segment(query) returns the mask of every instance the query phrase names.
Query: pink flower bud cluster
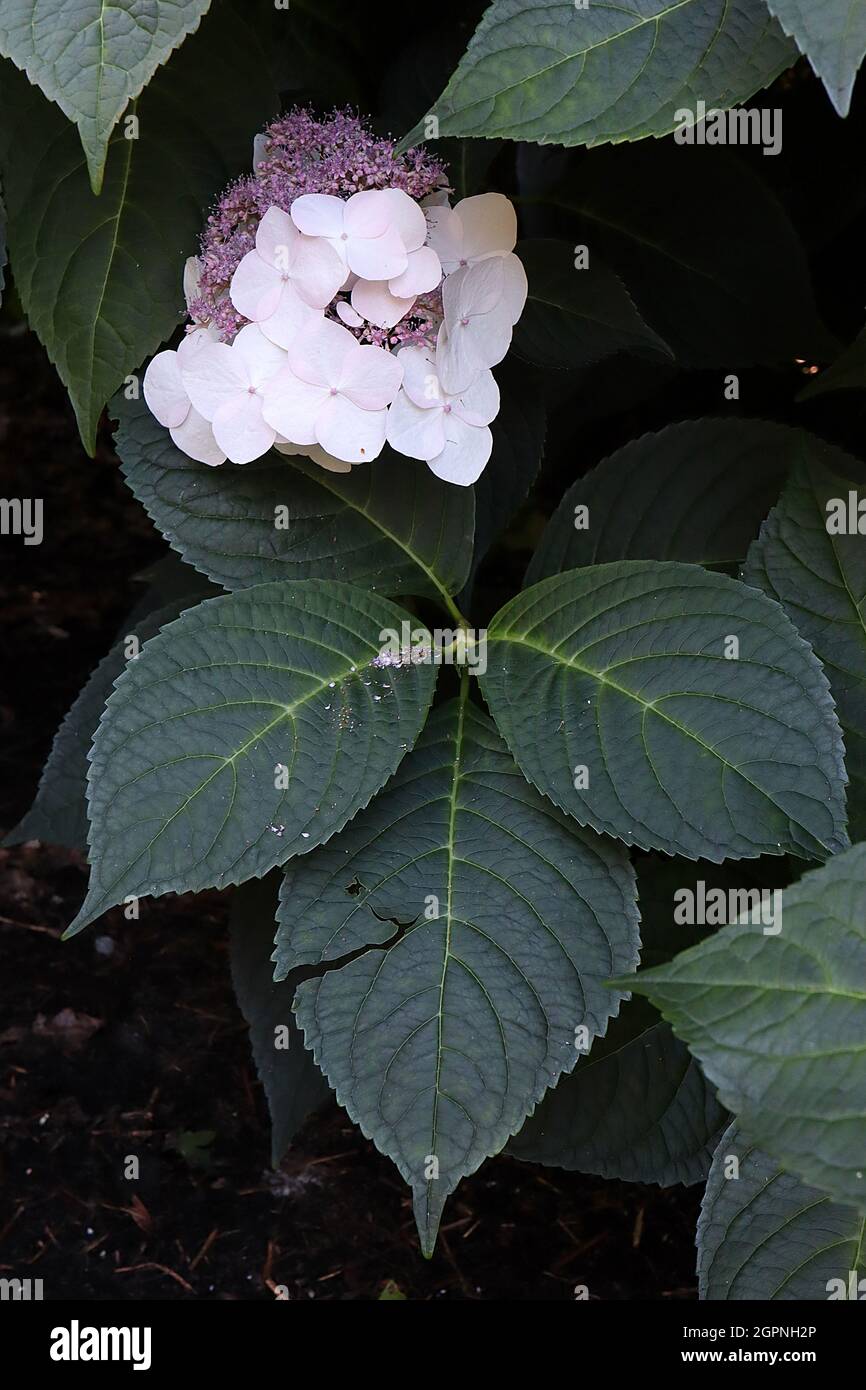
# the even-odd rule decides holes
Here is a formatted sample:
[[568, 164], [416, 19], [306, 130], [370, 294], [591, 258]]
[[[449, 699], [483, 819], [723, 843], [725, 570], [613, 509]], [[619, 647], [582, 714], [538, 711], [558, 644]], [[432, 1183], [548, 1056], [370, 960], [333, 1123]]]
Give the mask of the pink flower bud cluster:
[[[375, 137], [352, 111], [336, 111], [322, 119], [306, 108], [297, 108], [277, 118], [254, 142], [252, 175], [241, 178], [228, 187], [209, 216], [201, 244], [198, 292], [188, 307], [195, 322], [215, 325], [224, 341], [230, 341], [246, 321], [233, 306], [227, 292], [233, 275], [244, 255], [254, 246], [258, 224], [270, 207], [288, 212], [296, 197], [309, 193], [331, 194], [344, 198], [364, 189], [400, 188], [418, 202], [448, 184], [446, 166], [420, 147], [398, 156], [392, 140]], [[375, 332], [368, 340], [386, 346]]]

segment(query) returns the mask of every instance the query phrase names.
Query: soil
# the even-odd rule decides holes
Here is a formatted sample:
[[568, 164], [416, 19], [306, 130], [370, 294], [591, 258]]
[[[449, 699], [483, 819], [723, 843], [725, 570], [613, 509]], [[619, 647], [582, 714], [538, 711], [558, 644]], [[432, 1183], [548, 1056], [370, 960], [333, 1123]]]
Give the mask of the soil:
[[[531, 1167], [503, 1157], [488, 1161], [451, 1199], [435, 1257], [426, 1262], [419, 1253], [407, 1191], [392, 1165], [365, 1140], [333, 1101], [309, 1121], [278, 1171], [270, 1170], [268, 1112], [229, 979], [226, 894], [166, 899], [132, 923], [118, 909], [68, 944], [58, 939], [84, 896], [86, 870], [81, 856], [36, 842], [0, 853], [0, 979], [4, 980], [0, 1042], [0, 1274], [43, 1279], [45, 1299], [379, 1299], [385, 1290], [412, 1299], [572, 1300], [581, 1285], [593, 1300], [694, 1298], [694, 1234], [700, 1191], [633, 1186]], [[39, 547], [4, 537], [2, 574], [0, 831], [10, 829], [29, 806], [57, 724], [142, 590], [134, 576], [164, 553], [164, 545], [124, 485], [106, 432], [94, 461], [83, 456], [66, 396], [34, 337], [8, 324], [0, 339], [0, 437], [5, 456], [0, 493], [45, 498], [45, 540]], [[139, 1180], [125, 1178], [131, 1156], [139, 1160]]]

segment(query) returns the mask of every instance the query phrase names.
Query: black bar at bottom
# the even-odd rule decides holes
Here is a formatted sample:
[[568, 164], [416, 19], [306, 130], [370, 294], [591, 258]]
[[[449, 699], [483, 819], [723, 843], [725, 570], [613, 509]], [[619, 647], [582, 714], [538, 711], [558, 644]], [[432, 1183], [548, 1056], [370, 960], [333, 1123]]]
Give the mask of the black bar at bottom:
[[[860, 1363], [864, 1331], [863, 1315], [838, 1303], [573, 1302], [550, 1314], [548, 1303], [517, 1316], [509, 1309], [507, 1327], [498, 1320], [496, 1308], [476, 1302], [451, 1325], [453, 1303], [427, 1309], [418, 1325], [397, 1312], [397, 1322], [372, 1323], [369, 1306], [359, 1316], [322, 1303], [275, 1300], [273, 1307], [259, 1302], [0, 1302], [0, 1339], [5, 1364], [55, 1376], [99, 1378], [101, 1372], [144, 1376], [171, 1373], [248, 1377], [300, 1374], [302, 1365], [334, 1377], [343, 1362], [348, 1373], [369, 1373], [372, 1358], [391, 1375], [402, 1362], [401, 1378], [419, 1373], [406, 1358], [411, 1347], [427, 1347], [420, 1366], [430, 1366], [429, 1356], [463, 1378], [469, 1350], [490, 1378], [500, 1357], [507, 1368], [518, 1347], [541, 1366], [552, 1366], [551, 1354], [561, 1353], [584, 1383], [592, 1369], [602, 1376], [633, 1369], [642, 1373], [675, 1369], [813, 1370], [825, 1378], [837, 1368]], [[392, 1341], [395, 1329], [413, 1334], [411, 1344]], [[448, 1343], [450, 1326], [462, 1334], [459, 1342]], [[350, 1335], [333, 1339], [334, 1331]]]

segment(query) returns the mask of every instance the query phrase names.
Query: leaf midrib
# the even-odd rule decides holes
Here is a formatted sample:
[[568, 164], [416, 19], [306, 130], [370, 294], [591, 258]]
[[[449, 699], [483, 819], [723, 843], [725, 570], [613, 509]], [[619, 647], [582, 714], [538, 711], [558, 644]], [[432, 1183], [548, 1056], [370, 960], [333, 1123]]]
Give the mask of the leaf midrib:
[[[457, 796], [461, 775], [461, 764], [466, 712], [468, 701], [468, 676], [464, 673], [461, 679], [458, 720], [456, 730], [449, 805], [448, 838], [445, 846], [447, 858], [445, 932], [442, 973], [440, 979], [437, 1013], [437, 1052], [433, 1107], [431, 1119], [431, 1143], [430, 1154], [436, 1155], [437, 1129], [443, 1047], [444, 1011], [444, 994], [448, 965], [451, 955], [453, 880], [456, 832]], [[425, 1206], [429, 1218], [431, 1183], [435, 1180], [431, 1178], [426, 1181]]]
[[[153, 837], [130, 863], [126, 864], [116, 878], [101, 893], [99, 901], [104, 902], [118, 884], [153, 846], [173, 823], [214, 779], [228, 767], [234, 768], [236, 761], [252, 746], [286, 720], [294, 721], [295, 712], [330, 687], [330, 680], [344, 680], [352, 671], [326, 676], [320, 684], [289, 705], [282, 705], [280, 715], [252, 735], [230, 755], [200, 755], [208, 757], [219, 757], [220, 765], [204, 779], [162, 825]], [[370, 663], [364, 663], [364, 670]], [[91, 764], [92, 771], [95, 764]]]
[[[607, 679], [605, 674], [584, 666], [571, 659], [565, 659], [551, 650], [541, 646], [511, 632], [500, 635], [489, 633], [488, 641], [503, 641], [522, 646], [566, 668], [575, 670], [633, 700], [644, 713], [652, 712], [717, 760], [726, 769], [740, 777], [760, 795], [770, 802], [789, 819], [793, 819], [790, 813], [784, 810], [765, 788], [756, 783], [739, 767], [725, 759], [722, 754], [701, 739], [691, 730], [658, 708], [655, 703], [643, 700], [638, 694], [614, 681]], [[817, 835], [799, 822], [794, 822], [813, 839], [818, 840]], [[829, 849], [822, 841], [818, 841], [824, 848]]]
[[[564, 64], [573, 62], [580, 57], [586, 58], [587, 54], [593, 53], [610, 43], [619, 41], [649, 24], [654, 24], [658, 30], [661, 22], [676, 10], [693, 3], [695, 0], [676, 0], [676, 2], [655, 15], [640, 19], [637, 23], [583, 49], [580, 49], [533, 73], [529, 77], [500, 88], [484, 97], [473, 100], [461, 107], [452, 106], [447, 114], [448, 118], [461, 115], [474, 108], [495, 100], [525, 85], [529, 81], [535, 82]], [[485, 34], [485, 38], [496, 26], [492, 24]], [[602, 8], [616, 8], [608, 5]]]
[[[372, 525], [406, 554], [415, 566], [425, 573], [436, 590], [443, 599], [450, 612], [453, 607], [453, 599], [449, 591], [430, 566], [405, 542], [388, 528], [382, 521], [363, 506], [348, 498], [331, 485], [328, 470], [319, 470], [325, 475], [321, 480], [318, 476], [313, 480], [323, 487], [347, 506], [361, 515]], [[303, 476], [309, 477], [302, 467], [292, 464]], [[413, 525], [418, 512], [413, 510]]]

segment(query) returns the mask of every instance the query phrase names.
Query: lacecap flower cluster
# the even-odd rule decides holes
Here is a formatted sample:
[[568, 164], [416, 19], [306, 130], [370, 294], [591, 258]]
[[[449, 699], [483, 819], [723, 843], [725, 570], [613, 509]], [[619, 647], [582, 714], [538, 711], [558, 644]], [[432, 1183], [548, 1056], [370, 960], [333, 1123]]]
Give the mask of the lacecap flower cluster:
[[490, 369], [504, 358], [527, 295], [526, 275], [516, 254], [516, 215], [510, 200], [494, 192], [466, 198], [451, 207], [445, 167], [420, 149], [398, 156], [391, 141], [374, 138], [357, 118], [341, 111], [319, 121], [307, 110], [295, 110], [272, 124], [255, 142], [253, 175], [229, 187], [209, 219], [199, 257], [188, 260], [183, 285], [190, 318], [179, 349], [157, 353], [145, 373], [144, 393], [149, 409], [184, 453], [203, 464], [248, 463], [275, 447], [283, 453], [305, 455], [324, 468], [343, 472], [378, 457], [386, 442], [400, 454], [425, 461], [438, 478], [468, 486], [480, 476], [492, 451], [491, 424], [499, 410], [499, 391]]

